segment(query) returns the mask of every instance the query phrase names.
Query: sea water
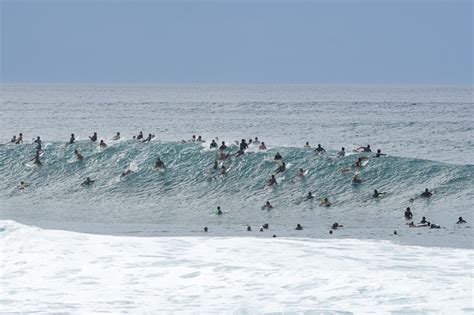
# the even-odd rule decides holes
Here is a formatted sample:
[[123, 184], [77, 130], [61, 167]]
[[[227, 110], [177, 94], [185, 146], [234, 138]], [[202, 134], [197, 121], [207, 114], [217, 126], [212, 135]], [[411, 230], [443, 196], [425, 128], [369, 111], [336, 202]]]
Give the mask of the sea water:
[[[304, 86], [51, 86], [2, 86], [0, 105], [0, 211], [2, 246], [2, 311], [44, 311], [73, 312], [178, 310], [216, 312], [343, 311], [444, 311], [472, 312], [472, 208], [474, 199], [473, 154], [474, 117], [472, 88], [452, 87], [328, 87]], [[210, 139], [227, 142], [232, 157], [223, 163], [230, 171], [223, 177], [211, 168], [218, 152], [209, 148]], [[268, 145], [265, 152], [252, 145], [246, 154], [237, 158], [235, 141], [257, 137]], [[352, 186], [351, 175], [339, 171], [352, 165], [360, 157], [369, 157], [369, 163], [359, 171], [363, 182]], [[278, 187], [267, 187], [267, 180], [278, 166], [271, 160], [278, 151], [290, 167], [277, 177]], [[442, 228], [409, 228], [402, 214], [407, 206], [413, 210], [415, 224], [425, 217]], [[42, 167], [30, 164], [36, 148], [30, 142], [39, 135], [43, 141]], [[388, 155], [379, 158], [351, 151], [368, 144]], [[157, 135], [150, 143], [142, 143], [131, 138], [140, 132]], [[109, 146], [103, 150], [87, 138], [95, 131]], [[322, 156], [302, 146], [308, 141], [313, 148], [319, 143], [328, 151]], [[153, 166], [158, 155], [167, 164], [166, 172], [157, 171]], [[12, 135], [23, 132], [25, 144], [8, 144]], [[430, 199], [417, 198], [426, 187], [435, 193]], [[113, 290], [92, 302], [91, 297], [104, 288]], [[370, 198], [374, 188], [387, 193], [381, 199]], [[79, 186], [87, 176], [97, 181], [90, 187]], [[326, 196], [334, 204], [328, 208], [320, 206], [319, 201]], [[202, 135], [206, 143], [189, 142], [192, 135]], [[339, 159], [334, 156], [341, 147], [346, 147], [347, 156]], [[299, 167], [310, 171], [303, 179], [296, 176]], [[269, 211], [260, 208], [268, 199], [275, 207]], [[15, 186], [22, 180], [30, 185], [21, 192]], [[85, 156], [84, 162], [75, 160], [75, 148]], [[66, 146], [71, 133], [76, 134], [77, 143]], [[344, 226], [329, 234], [334, 221]], [[135, 172], [121, 179], [120, 174], [130, 168]], [[311, 201], [304, 198], [310, 190], [317, 197]], [[214, 214], [217, 205], [225, 212], [221, 217]], [[269, 223], [269, 229], [259, 233], [259, 225]], [[121, 132], [121, 141], [112, 141], [115, 132]], [[460, 215], [469, 223], [455, 224]], [[301, 231], [293, 230], [297, 223], [305, 228]]]

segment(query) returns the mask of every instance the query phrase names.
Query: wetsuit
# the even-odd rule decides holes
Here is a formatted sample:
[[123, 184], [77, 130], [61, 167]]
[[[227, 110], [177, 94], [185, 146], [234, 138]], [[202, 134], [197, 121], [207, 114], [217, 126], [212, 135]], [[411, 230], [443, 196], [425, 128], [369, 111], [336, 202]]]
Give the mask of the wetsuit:
[[96, 142], [97, 140], [97, 134], [93, 134], [95, 135], [89, 137], [91, 141]]
[[211, 150], [213, 148], [217, 148], [218, 146], [216, 142], [211, 142], [210, 146]]

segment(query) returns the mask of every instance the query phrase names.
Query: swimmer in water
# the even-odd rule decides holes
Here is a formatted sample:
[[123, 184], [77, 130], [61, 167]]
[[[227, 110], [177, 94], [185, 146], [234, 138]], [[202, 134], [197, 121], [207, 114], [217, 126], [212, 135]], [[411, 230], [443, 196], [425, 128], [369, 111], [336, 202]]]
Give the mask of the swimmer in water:
[[311, 145], [310, 147], [309, 142], [306, 142], [304, 146], [304, 148], [311, 148]]
[[282, 160], [282, 157], [278, 151], [274, 157], [274, 159], [275, 161]]
[[135, 138], [138, 140], [143, 140], [144, 136], [143, 137], [143, 133], [144, 132], [140, 131], [138, 136]]
[[379, 190], [375, 189], [373, 194], [372, 197], [373, 198], [377, 198], [385, 194], [385, 192], [379, 192], [377, 191]]
[[273, 209], [273, 207], [268, 200], [265, 204], [265, 205], [262, 206], [261, 209], [264, 210], [266, 209], [267, 210]]
[[458, 224], [463, 224], [468, 222], [466, 221], [461, 217], [459, 217], [457, 222], [455, 223]]
[[329, 207], [333, 204], [327, 199], [329, 198], [324, 198], [320, 203], [320, 205], [327, 207]]
[[354, 174], [353, 178], [352, 179], [352, 183], [354, 184], [358, 184], [362, 183], [362, 179], [360, 178], [358, 174]]
[[74, 152], [78, 160], [80, 161], [84, 160], [84, 158], [82, 154], [76, 149], [75, 151], [74, 149]]
[[321, 154], [326, 152], [326, 150], [320, 145], [322, 144], [318, 144], [317, 148], [314, 149], [314, 152], [318, 153], [316, 154]]
[[22, 133], [19, 133], [19, 135], [16, 139], [15, 145], [16, 144], [24, 143], [23, 142], [23, 137]]
[[365, 146], [367, 147], [363, 147], [363, 146], [358, 148], [357, 151], [366, 152], [372, 152], [370, 146], [370, 145]]
[[405, 212], [404, 215], [405, 219], [407, 220], [411, 220], [413, 217], [413, 215], [410, 208], [411, 207], [407, 207]]
[[375, 157], [377, 158], [382, 156], [386, 156], [386, 154], [381, 153], [381, 151], [382, 150], [378, 149], [376, 154]]
[[90, 177], [87, 177], [85, 181], [81, 183], [81, 186], [88, 186], [95, 182], [95, 180], [91, 180]]
[[340, 151], [336, 154], [336, 157], [341, 158], [345, 156], [345, 149], [343, 146]]
[[432, 196], [434, 194], [428, 190], [428, 188], [425, 189], [425, 190], [420, 196], [424, 198], [428, 198]]
[[259, 145], [260, 144], [260, 140], [259, 142], [258, 137], [255, 137], [254, 141], [252, 142], [256, 145]]
[[200, 135], [199, 135], [196, 141], [199, 142], [205, 142]]
[[306, 197], [307, 200], [310, 200], [314, 198], [314, 195], [312, 195], [312, 192], [308, 192], [307, 196]]
[[96, 142], [98, 138], [97, 133], [98, 132], [94, 132], [92, 136], [89, 136], [89, 137], [92, 142]]
[[303, 227], [299, 224], [298, 223], [295, 229], [296, 230], [303, 230]]
[[121, 137], [120, 132], [117, 132], [116, 135], [115, 134], [112, 138], [112, 140], [119, 140]]
[[100, 148], [106, 148], [107, 146], [107, 144], [103, 141], [105, 140], [100, 140], [100, 145], [99, 143]]
[[10, 143], [16, 143], [16, 139], [17, 141], [16, 136], [17, 135], [14, 135], [10, 141]]
[[265, 144], [265, 142], [261, 142], [260, 147], [259, 145], [259, 150], [267, 150], [267, 148]]
[[275, 175], [271, 175], [271, 177], [268, 182], [268, 186], [277, 185], [278, 185], [277, 181], [275, 177]]
[[222, 215], [224, 213], [221, 211], [221, 207], [219, 206], [217, 206], [216, 214], [218, 215]]
[[284, 172], [286, 169], [286, 164], [285, 162], [281, 162], [283, 163], [277, 168], [275, 172], [276, 172], [276, 174]]
[[220, 147], [219, 148], [220, 151], [224, 151], [227, 147], [227, 146], [223, 140], [222, 143]]
[[161, 157], [157, 157], [157, 159], [155, 163], [155, 168], [165, 169], [166, 168], [164, 162], [159, 158]]
[[17, 184], [17, 189], [22, 191], [26, 189], [27, 186], [28, 188], [29, 184], [28, 184], [23, 181], [22, 180], [18, 186]]
[[126, 170], [128, 171], [122, 172], [121, 177], [124, 177], [129, 175], [133, 173], [134, 172], [130, 169]]
[[218, 148], [218, 144], [216, 143], [214, 139], [211, 141], [210, 148], [211, 149]]
[[75, 140], [75, 135], [73, 134], [72, 133], [68, 144], [70, 145], [74, 143], [76, 139]]

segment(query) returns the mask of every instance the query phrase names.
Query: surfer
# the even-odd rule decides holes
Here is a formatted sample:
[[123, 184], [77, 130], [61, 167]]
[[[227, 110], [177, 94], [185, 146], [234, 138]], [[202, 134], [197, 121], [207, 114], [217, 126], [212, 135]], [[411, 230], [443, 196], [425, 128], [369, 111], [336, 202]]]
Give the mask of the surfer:
[[411, 220], [413, 217], [413, 215], [410, 208], [411, 207], [407, 207], [405, 212], [404, 215], [405, 219], [407, 220]]
[[134, 172], [130, 169], [126, 170], [128, 171], [122, 172], [121, 177], [124, 177], [129, 175], [133, 173]]
[[140, 131], [138, 136], [135, 138], [138, 140], [143, 140], [144, 136], [143, 137], [143, 133], [144, 132]]
[[327, 199], [329, 198], [324, 198], [320, 203], [320, 205], [327, 207], [329, 207], [333, 204]]
[[22, 180], [18, 186], [17, 184], [17, 189], [22, 191], [26, 189], [27, 186], [28, 188], [29, 184], [28, 184], [23, 181]]
[[311, 145], [310, 147], [309, 142], [306, 142], [304, 146], [304, 148], [311, 148]]
[[421, 222], [420, 220], [420, 224], [425, 224], [429, 223], [426, 219], [425, 215], [424, 217], [423, 215]]
[[221, 207], [219, 206], [217, 206], [216, 214], [218, 215], [222, 215], [224, 213], [221, 211]]
[[437, 225], [432, 223], [430, 226], [430, 229], [440, 229], [441, 228], [440, 225]]
[[89, 177], [87, 177], [85, 181], [81, 183], [81, 186], [88, 186], [95, 182], [95, 180], [93, 180]]
[[75, 140], [75, 135], [72, 133], [68, 144], [70, 145], [74, 143], [76, 139]]
[[340, 151], [336, 154], [336, 157], [341, 158], [345, 156], [345, 149], [343, 146]]
[[75, 151], [74, 149], [74, 152], [78, 160], [80, 161], [84, 160], [84, 158], [82, 154], [76, 149]]
[[285, 162], [281, 162], [283, 163], [277, 168], [275, 172], [276, 172], [276, 174], [284, 172], [286, 169], [286, 164]]
[[36, 150], [40, 151], [42, 147], [42, 139], [41, 141], [40, 136], [38, 136], [36, 140], [35, 140], [32, 142], [37, 144], [36, 146]]
[[358, 174], [354, 174], [354, 176], [352, 178], [352, 184], [358, 184], [362, 183], [362, 179], [360, 178]]
[[260, 144], [260, 140], [259, 142], [258, 137], [255, 137], [254, 141], [252, 142], [256, 145]]
[[19, 133], [19, 135], [16, 139], [15, 145], [16, 144], [24, 143], [23, 142], [23, 137], [22, 133]]
[[379, 192], [377, 191], [379, 190], [375, 189], [373, 194], [372, 197], [374, 198], [378, 198], [378, 197], [383, 195], [387, 193], [383, 192]]
[[277, 161], [281, 161], [282, 159], [282, 157], [278, 151], [274, 157], [274, 160]]
[[265, 205], [262, 206], [261, 209], [264, 210], [266, 209], [267, 210], [273, 209], [273, 207], [268, 200], [265, 204]]
[[116, 135], [115, 134], [112, 138], [112, 140], [119, 140], [121, 137], [120, 132], [117, 132]]
[[222, 141], [221, 146], [219, 148], [220, 151], [224, 151], [227, 147], [227, 146], [224, 141]]
[[298, 223], [295, 229], [296, 230], [303, 230], [303, 227], [299, 224]]
[[271, 175], [271, 177], [268, 182], [268, 186], [277, 185], [278, 185], [277, 181], [275, 177], [275, 175]]
[[315, 152], [319, 154], [324, 153], [327, 151], [320, 145], [322, 144], [318, 144], [317, 148], [314, 149], [314, 153]]
[[339, 224], [337, 222], [332, 225], [332, 229], [335, 230], [338, 228], [343, 227], [343, 225]]
[[16, 139], [17, 141], [16, 136], [17, 135], [13, 135], [12, 140], [11, 138], [10, 143], [16, 143]]
[[98, 138], [97, 133], [98, 132], [94, 132], [92, 136], [89, 136], [89, 137], [92, 142], [96, 142]]
[[298, 174], [299, 177], [304, 177], [305, 175], [305, 170], [302, 168], [300, 168]]
[[428, 188], [425, 189], [425, 190], [420, 196], [424, 198], [428, 198], [432, 196], [434, 194], [428, 190]]
[[467, 221], [466, 221], [461, 217], [459, 217], [457, 222], [456, 223], [456, 224], [460, 224], [467, 223]]
[[248, 146], [248, 144], [247, 144], [245, 139], [242, 139], [240, 145], [240, 151], [245, 152], [243, 151], [247, 150]]
[[157, 159], [155, 163], [155, 168], [165, 169], [165, 165], [163, 161], [159, 158], [161, 157], [157, 157]]
[[362, 159], [360, 156], [358, 159], [352, 166], [356, 168], [361, 168], [362, 166]]
[[267, 150], [267, 148], [265, 144], [265, 142], [261, 142], [260, 147], [259, 145], [259, 150]]
[[153, 137], [151, 133], [150, 133], [147, 138], [142, 141], [143, 143], [150, 142], [151, 141]]
[[381, 153], [381, 151], [382, 150], [378, 149], [376, 154], [375, 157], [377, 158], [382, 156], [386, 156], [386, 154]]
[[204, 141], [200, 135], [199, 135], [196, 141], [199, 142], [205, 142], [205, 139]]
[[313, 196], [311, 191], [309, 192], [308, 193], [306, 197], [307, 200], [310, 200], [314, 198], [314, 194]]
[[100, 148], [106, 148], [107, 146], [107, 144], [103, 141], [105, 140], [100, 140], [100, 145], [99, 143]]
[[357, 151], [366, 152], [372, 152], [369, 143], [366, 147], [362, 147], [364, 146], [358, 148]]
[[210, 148], [211, 149], [218, 148], [218, 144], [216, 143], [214, 139], [211, 141]]

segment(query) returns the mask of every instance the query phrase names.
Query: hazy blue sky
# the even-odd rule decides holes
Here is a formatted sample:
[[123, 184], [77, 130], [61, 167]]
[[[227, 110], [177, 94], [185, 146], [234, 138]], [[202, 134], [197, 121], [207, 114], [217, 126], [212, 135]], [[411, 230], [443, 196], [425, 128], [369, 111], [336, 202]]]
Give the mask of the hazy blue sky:
[[292, 83], [337, 84], [472, 84], [473, 60], [473, 1], [300, 1], [276, 2], [226, 1], [222, 2], [184, 1], [45, 1], [1, 0], [1, 77], [3, 82], [65, 82], [142, 83]]

